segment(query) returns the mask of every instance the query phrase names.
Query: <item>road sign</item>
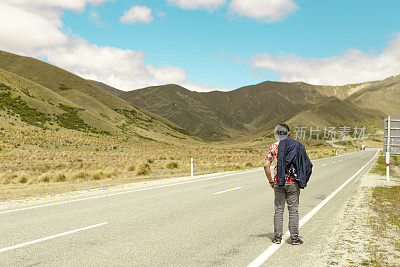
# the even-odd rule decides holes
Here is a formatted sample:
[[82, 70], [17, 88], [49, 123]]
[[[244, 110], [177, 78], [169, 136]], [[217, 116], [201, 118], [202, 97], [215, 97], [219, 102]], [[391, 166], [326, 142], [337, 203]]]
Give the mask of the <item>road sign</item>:
[[[400, 156], [400, 118], [390, 118], [388, 121], [388, 118], [385, 118], [384, 123], [384, 138], [385, 136], [384, 145], [384, 150], [383, 148], [384, 153], [389, 152], [393, 156]], [[389, 147], [387, 142], [389, 139]], [[388, 129], [388, 125], [390, 125], [389, 130]], [[390, 119], [390, 124], [389, 122]]]
[[384, 135], [385, 139], [384, 144], [384, 153], [386, 153], [386, 171], [387, 181], [389, 181], [390, 160], [390, 156], [399, 156], [400, 154], [400, 119], [398, 118], [396, 119], [388, 117], [388, 118], [384, 120]]
[[[389, 148], [390, 146], [389, 151], [392, 156], [397, 156], [395, 155], [399, 156], [400, 154], [400, 144], [393, 144], [393, 141], [391, 141]], [[384, 144], [384, 153], [388, 152], [387, 151], [387, 143], [385, 139]]]

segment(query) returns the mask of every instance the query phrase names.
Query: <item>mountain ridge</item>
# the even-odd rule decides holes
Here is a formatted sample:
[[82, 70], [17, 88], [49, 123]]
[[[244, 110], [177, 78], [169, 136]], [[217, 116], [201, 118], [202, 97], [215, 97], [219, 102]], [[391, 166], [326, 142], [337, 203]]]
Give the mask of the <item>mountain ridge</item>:
[[[270, 130], [278, 123], [287, 122], [298, 114], [332, 97], [344, 102], [337, 105], [349, 109], [347, 102], [352, 103], [361, 117], [365, 118], [366, 113], [361, 110], [358, 104], [361, 100], [352, 100], [351, 96], [357, 94], [363, 96], [364, 92], [368, 92], [372, 86], [376, 86], [379, 82], [369, 82], [365, 84], [356, 84], [341, 86], [317, 86], [299, 82], [290, 83], [266, 81], [255, 85], [245, 86], [229, 92], [216, 91], [199, 93], [191, 91], [181, 86], [171, 84], [144, 88], [122, 93], [120, 97], [137, 106], [155, 113], [172, 121], [186, 130], [205, 139], [212, 140], [221, 140], [232, 137], [240, 136], [245, 133], [254, 134]], [[371, 121], [384, 116], [390, 111], [373, 113], [367, 112], [371, 116]], [[343, 120], [347, 122], [354, 118], [354, 114]], [[340, 110], [331, 110], [330, 112], [339, 114]], [[368, 110], [368, 103], [361, 107]], [[316, 108], [307, 112], [317, 112]], [[341, 123], [337, 119], [334, 123]]]
[[[341, 107], [349, 112], [352, 107], [362, 118], [372, 117], [368, 124], [376, 128], [378, 124], [376, 120], [390, 114], [400, 117], [400, 111], [395, 110], [399, 103], [394, 96], [400, 92], [400, 75], [379, 81], [374, 81], [340, 86], [312, 85], [302, 82], [294, 82], [290, 83], [266, 81], [258, 84], [243, 87], [227, 92], [218, 91], [206, 92], [195, 92], [178, 85], [170, 84], [143, 88], [122, 93], [119, 97], [134, 105], [157, 114], [175, 123], [190, 132], [204, 139], [213, 140], [221, 140], [246, 134], [255, 134], [272, 129], [277, 123], [286, 122], [295, 123], [291, 119], [301, 112], [303, 117], [306, 113], [317, 112], [322, 109], [312, 108], [327, 99], [339, 110], [329, 110], [339, 118], [343, 118], [342, 123], [351, 121], [355, 119], [355, 114], [351, 111], [346, 119], [340, 111]], [[384, 97], [376, 95], [385, 90], [390, 94], [392, 98], [380, 101], [378, 106], [373, 103]], [[324, 107], [324, 113], [327, 117], [328, 107]], [[335, 120], [336, 124], [341, 124], [340, 120]], [[333, 102], [332, 97], [338, 99]], [[370, 110], [377, 110], [371, 113]]]
[[124, 93], [124, 91], [108, 85], [104, 83], [93, 80], [88, 79], [87, 81], [88, 81], [93, 84], [103, 89], [116, 96], [119, 96]]

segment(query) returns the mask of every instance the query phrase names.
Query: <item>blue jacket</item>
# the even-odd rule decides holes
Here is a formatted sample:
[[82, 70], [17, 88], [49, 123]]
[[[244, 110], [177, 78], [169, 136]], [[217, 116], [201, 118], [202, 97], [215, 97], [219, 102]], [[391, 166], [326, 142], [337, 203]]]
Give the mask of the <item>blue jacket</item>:
[[300, 188], [304, 189], [306, 187], [310, 177], [312, 173], [312, 169], [313, 165], [310, 160], [307, 154], [304, 146], [298, 141], [294, 140], [290, 138], [285, 138], [279, 142], [278, 148], [277, 163], [277, 182], [278, 186], [285, 186], [285, 177], [286, 173], [290, 173], [293, 178], [298, 182]]

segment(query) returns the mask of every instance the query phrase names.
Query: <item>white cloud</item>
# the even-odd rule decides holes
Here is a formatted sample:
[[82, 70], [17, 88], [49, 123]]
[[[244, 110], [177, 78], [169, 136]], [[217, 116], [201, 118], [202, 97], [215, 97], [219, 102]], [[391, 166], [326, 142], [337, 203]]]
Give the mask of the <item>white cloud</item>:
[[266, 22], [272, 22], [281, 20], [285, 18], [289, 15], [294, 12], [299, 8], [297, 4], [292, 0], [232, 0], [229, 6], [230, 12], [236, 15], [248, 17], [259, 21]]
[[[57, 65], [78, 75], [86, 78], [103, 82], [119, 89], [127, 91], [156, 85], [171, 84], [178, 84], [192, 91], [204, 92], [217, 90], [226, 91], [226, 88], [212, 86], [188, 81], [186, 71], [180, 68], [167, 65], [163, 66], [156, 66], [143, 63], [146, 57], [145, 53], [139, 51], [125, 50], [113, 47], [102, 47], [91, 44], [82, 39], [75, 39], [72, 45], [60, 49], [47, 58], [52, 62], [57, 62]], [[94, 58], [96, 58], [96, 64], [92, 64]]]
[[124, 15], [120, 18], [120, 22], [130, 24], [138, 22], [143, 23], [149, 23], [154, 20], [151, 14], [151, 9], [145, 6], [132, 6], [129, 10], [125, 11], [124, 10]]
[[101, 21], [100, 14], [99, 12], [94, 10], [90, 10], [89, 13], [89, 17], [90, 21], [91, 21], [95, 24], [100, 27], [103, 27], [104, 25], [105, 24]]
[[227, 91], [231, 90], [223, 87], [220, 87], [198, 83], [186, 81], [187, 82], [181, 83], [177, 83], [183, 87], [192, 91], [202, 92], [219, 91]]
[[50, 62], [54, 62], [59, 66], [83, 77], [104, 82], [110, 85], [123, 90], [131, 90], [158, 84], [179, 83], [185, 82], [187, 78], [186, 72], [182, 69], [171, 66], [161, 66], [157, 67], [150, 64], [144, 64], [145, 53], [138, 51], [134, 51], [127, 49], [123, 49], [112, 47], [103, 47], [91, 44], [83, 39], [73, 39], [68, 46], [60, 47], [56, 49], [47, 57]]
[[166, 18], [167, 16], [168, 15], [164, 12], [158, 12], [158, 16], [161, 18]]
[[294, 82], [295, 81], [301, 81], [313, 84], [330, 85], [340, 85], [385, 79], [387, 77], [400, 74], [400, 34], [384, 48], [380, 54], [372, 53], [365, 53], [356, 49], [350, 49], [341, 55], [329, 57], [321, 59], [309, 58], [303, 58], [293, 55], [284, 56], [258, 55], [252, 59], [252, 66], [256, 68], [268, 70], [278, 73], [280, 76], [280, 81]]
[[0, 49], [7, 50], [11, 52], [19, 52], [23, 54], [31, 54], [36, 57], [37, 51], [60, 45], [64, 45], [68, 43], [68, 36], [61, 29], [63, 24], [60, 18], [64, 9], [75, 11], [75, 12], [82, 11], [88, 3], [95, 5], [100, 4], [108, 0], [71, 0], [67, 1], [51, 0], [1, 0], [0, 5], [0, 17], [2, 21], [0, 25]]
[[168, 3], [176, 6], [183, 9], [188, 9], [190, 10], [203, 8], [211, 11], [216, 9], [224, 4], [225, 4], [226, 0], [167, 0]]
[[158, 81], [165, 84], [175, 83], [179, 83], [185, 81], [186, 81], [187, 77], [186, 71], [180, 68], [175, 67], [166, 65], [167, 66], [163, 66], [155, 67], [150, 64], [146, 65], [146, 70]]
[[[3, 0], [0, 4], [0, 16], [2, 20], [0, 27], [0, 49], [11, 52], [37, 58], [44, 58], [49, 62], [59, 67], [63, 68], [84, 78], [97, 80], [123, 90], [131, 90], [156, 85], [174, 83], [186, 86], [192, 90], [213, 90], [214, 87], [189, 82], [185, 69], [167, 65], [163, 66], [156, 66], [144, 63], [146, 55], [144, 52], [92, 44], [82, 38], [62, 29], [63, 25], [61, 18], [64, 9], [69, 9], [75, 11], [83, 11], [86, 3], [99, 4], [104, 0], [86, 0], [59, 1], [41, 0], [35, 1], [13, 0]], [[93, 15], [94, 19], [99, 16]]]
[[[44, 48], [65, 44], [67, 41], [67, 37], [58, 29], [61, 24], [61, 21], [50, 21], [40, 15], [12, 6], [0, 2], [0, 17], [3, 21], [0, 25], [0, 49], [19, 50], [25, 50]], [[39, 31], [33, 29], [41, 29]]]
[[98, 5], [109, 0], [70, 0], [66, 1], [54, 0], [33, 0], [35, 1], [29, 0], [2, 0], [2, 3], [9, 4], [27, 9], [54, 9], [61, 10], [66, 9], [76, 11], [80, 11], [84, 9], [87, 4]]

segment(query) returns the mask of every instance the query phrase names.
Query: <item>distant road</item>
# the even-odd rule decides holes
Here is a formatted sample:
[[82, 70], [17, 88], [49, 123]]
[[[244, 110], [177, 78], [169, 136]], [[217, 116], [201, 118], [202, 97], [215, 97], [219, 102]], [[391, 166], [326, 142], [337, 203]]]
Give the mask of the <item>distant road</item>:
[[[273, 191], [267, 184], [263, 170], [205, 178], [192, 181], [110, 195], [63, 203], [50, 203], [29, 209], [0, 211], [0, 266], [15, 266], [28, 265], [51, 266], [80, 265], [91, 266], [118, 265], [175, 266], [212, 265], [246, 266], [263, 256], [262, 263], [272, 266], [285, 266], [306, 264], [308, 259], [320, 250], [328, 233], [335, 221], [335, 215], [343, 203], [352, 193], [357, 186], [360, 175], [366, 172], [374, 161], [377, 150], [366, 150], [332, 158], [313, 161], [314, 167], [312, 176], [307, 188], [301, 191], [300, 204], [300, 219], [308, 215], [310, 219], [300, 228], [300, 233], [305, 243], [301, 246], [292, 246], [286, 243], [271, 249], [271, 239], [273, 235]], [[285, 210], [285, 232], [287, 229], [287, 210]], [[330, 195], [336, 190], [335, 196]], [[326, 204], [321, 206], [324, 199]], [[326, 202], [327, 197], [332, 198]]]

